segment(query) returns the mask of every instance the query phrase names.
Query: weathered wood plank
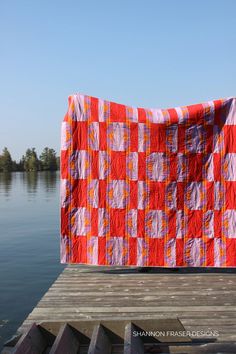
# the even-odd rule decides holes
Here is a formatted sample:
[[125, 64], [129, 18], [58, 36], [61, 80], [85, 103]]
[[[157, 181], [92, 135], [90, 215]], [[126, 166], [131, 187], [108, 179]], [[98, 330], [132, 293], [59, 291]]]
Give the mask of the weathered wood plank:
[[[236, 312], [236, 306], [176, 306], [160, 306], [162, 307], [156, 306], [157, 307], [149, 306], [131, 306], [130, 307], [128, 303], [127, 306], [95, 306], [75, 307], [69, 306], [71, 307], [60, 308], [60, 313], [79, 313], [83, 312], [89, 313], [104, 312], [102, 313], [109, 312], [117, 313], [126, 312], [131, 312], [135, 313], [144, 312], [148, 313], [161, 312], [180, 312], [178, 311], [185, 312], [202, 312], [206, 311], [211, 312]], [[33, 311], [35, 314], [46, 313], [50, 312], [51, 314], [56, 313], [58, 315], [59, 311], [56, 307], [40, 308], [36, 307]]]
[[[164, 307], [168, 306], [168, 303], [172, 302], [172, 306], [176, 304], [176, 305], [180, 306], [190, 302], [190, 301], [194, 301], [194, 307], [201, 306], [204, 301], [204, 306], [208, 306], [212, 307], [213, 306], [217, 307], [222, 305], [227, 306], [234, 306], [235, 308], [236, 303], [235, 301], [231, 301], [231, 299], [225, 299], [224, 303], [218, 299], [213, 299], [211, 302], [211, 299], [206, 300], [197, 298], [193, 299], [190, 297], [185, 298], [186, 302], [184, 299], [174, 299], [168, 298], [164, 300], [162, 298], [158, 298], [154, 301], [153, 299], [152, 301], [145, 297], [141, 298], [133, 299], [127, 297], [125, 298], [120, 298], [116, 299], [119, 301], [121, 307], [125, 307], [128, 301], [129, 303], [129, 307], [134, 307], [138, 303], [144, 302], [147, 303], [147, 306], [155, 308], [158, 302], [158, 307]], [[96, 306], [100, 305], [104, 307], [111, 307], [114, 303], [114, 299], [110, 298], [111, 299], [107, 299], [97, 298], [96, 301], [93, 297], [86, 299], [80, 299], [80, 307], [86, 307], [90, 306], [91, 302], [96, 302]], [[38, 307], [43, 308], [48, 307], [48, 303], [54, 306], [66, 307], [70, 307], [77, 306], [78, 300], [72, 298], [70, 302], [66, 299], [54, 300], [42, 302]]]
[[[89, 289], [88, 294], [86, 292], [82, 293], [76, 289], [59, 289], [57, 293], [57, 291], [50, 292], [41, 300], [51, 298], [58, 298], [64, 297], [68, 298], [71, 296], [80, 296], [81, 298], [85, 297], [90, 296], [96, 298], [103, 295], [107, 297], [112, 296], [114, 291], [114, 298], [123, 297], [136, 297], [134, 298], [143, 297], [159, 297], [163, 299], [170, 298], [181, 295], [182, 298], [187, 297], [193, 297], [191, 298], [197, 297], [202, 298], [203, 296], [207, 298], [211, 297], [214, 299], [218, 297], [223, 301], [224, 297], [228, 297], [232, 294], [232, 300], [236, 300], [235, 299], [236, 292], [232, 291], [231, 293], [223, 293], [223, 290], [218, 293], [217, 289], [210, 291], [199, 290], [195, 288], [192, 293], [190, 291], [186, 291], [186, 293], [182, 295], [180, 292], [180, 294], [176, 293], [176, 290], [168, 289], [164, 292], [159, 292], [158, 289], [152, 289], [148, 288], [141, 293], [141, 290], [137, 290], [137, 294], [135, 294], [135, 290], [127, 289], [123, 289], [113, 288], [108, 291], [105, 289], [97, 291], [97, 289]], [[94, 294], [89, 295], [89, 292]], [[83, 284], [80, 285], [83, 286]]]

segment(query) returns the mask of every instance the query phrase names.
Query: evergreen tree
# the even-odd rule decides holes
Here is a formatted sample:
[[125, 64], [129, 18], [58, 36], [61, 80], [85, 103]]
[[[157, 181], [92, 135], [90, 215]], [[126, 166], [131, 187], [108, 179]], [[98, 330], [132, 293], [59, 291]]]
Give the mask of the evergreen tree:
[[24, 171], [25, 158], [24, 154], [17, 165], [17, 171]]
[[60, 169], [60, 157], [56, 156], [56, 153], [54, 149], [46, 147], [40, 156], [40, 160], [38, 157], [35, 148], [28, 148], [25, 153], [19, 161], [20, 162], [13, 161], [10, 153], [6, 147], [5, 147], [0, 155], [0, 172], [23, 171], [37, 171], [41, 170], [54, 171]]
[[20, 170], [18, 168], [18, 164], [14, 159], [12, 162], [12, 171], [15, 171], [13, 172]]
[[24, 169], [27, 171], [38, 171], [39, 169], [40, 164], [38, 159], [37, 154], [35, 150], [35, 148], [31, 148], [33, 149], [27, 149], [26, 152], [24, 159]]
[[13, 167], [13, 162], [10, 153], [6, 147], [3, 150], [2, 155], [0, 155], [0, 171], [7, 172], [8, 172], [12, 171]]
[[40, 154], [40, 159], [41, 165], [43, 170], [47, 170], [52, 171], [57, 170], [57, 159], [55, 150], [47, 147], [45, 147], [41, 155]]

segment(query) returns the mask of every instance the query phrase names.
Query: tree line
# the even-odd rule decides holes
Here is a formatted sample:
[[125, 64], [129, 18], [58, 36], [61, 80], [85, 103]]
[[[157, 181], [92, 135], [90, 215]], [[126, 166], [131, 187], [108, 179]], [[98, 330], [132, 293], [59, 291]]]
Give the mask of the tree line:
[[54, 149], [47, 147], [46, 146], [38, 158], [35, 148], [27, 148], [26, 152], [18, 162], [12, 159], [11, 155], [8, 149], [5, 147], [0, 155], [0, 172], [26, 171], [54, 171], [60, 169], [60, 159], [56, 155], [56, 153]]

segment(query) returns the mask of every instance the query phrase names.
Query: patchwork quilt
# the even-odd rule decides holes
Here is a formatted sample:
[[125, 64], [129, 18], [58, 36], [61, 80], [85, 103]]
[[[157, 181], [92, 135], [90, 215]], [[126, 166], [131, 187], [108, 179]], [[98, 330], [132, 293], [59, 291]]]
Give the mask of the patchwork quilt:
[[69, 106], [62, 125], [61, 158], [61, 262], [95, 265], [105, 265], [175, 267], [236, 267], [236, 98], [221, 99], [204, 103], [168, 109], [156, 109], [136, 108], [80, 94], [69, 96]]

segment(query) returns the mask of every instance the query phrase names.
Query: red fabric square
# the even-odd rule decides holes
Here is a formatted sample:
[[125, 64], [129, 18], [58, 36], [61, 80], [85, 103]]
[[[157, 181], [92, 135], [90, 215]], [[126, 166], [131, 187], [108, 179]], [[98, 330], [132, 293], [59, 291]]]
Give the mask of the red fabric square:
[[141, 238], [145, 237], [145, 211], [143, 210], [138, 210], [137, 221], [137, 236]]
[[214, 182], [205, 182], [204, 185], [205, 183], [206, 193], [206, 208], [209, 210], [213, 210], [214, 208]]
[[98, 264], [101, 265], [106, 265], [106, 237], [98, 237]]
[[193, 153], [195, 154], [188, 154], [188, 180], [191, 181], [202, 181], [202, 177], [203, 161], [203, 154], [197, 153]]
[[172, 124], [174, 124], [178, 123], [178, 115], [176, 109], [172, 108], [173, 109], [167, 109], [167, 111], [169, 114], [169, 119]]
[[125, 220], [126, 210], [124, 209], [110, 209], [110, 236], [113, 237], [125, 237]]
[[144, 152], [138, 152], [138, 180], [140, 181], [144, 181], [146, 177], [146, 153]]
[[129, 238], [129, 265], [136, 265], [137, 263], [137, 238], [131, 237], [133, 238]]
[[132, 123], [134, 122], [130, 123], [130, 151], [133, 152], [137, 152], [138, 150], [138, 123]]
[[185, 153], [186, 146], [185, 142], [186, 144], [186, 128], [187, 130], [186, 126], [182, 125], [178, 125], [178, 152], [181, 153]]
[[167, 125], [163, 124], [150, 123], [150, 151], [153, 152], [166, 152], [166, 126]]
[[91, 236], [98, 236], [98, 209], [96, 208], [92, 208], [91, 211]]
[[129, 182], [130, 188], [130, 203], [129, 205], [130, 209], [137, 209], [138, 205], [138, 181], [131, 181]]
[[150, 193], [150, 209], [163, 209], [165, 206], [165, 182], [151, 182], [149, 183]]
[[163, 266], [164, 264], [164, 239], [152, 238], [150, 238], [149, 241], [149, 266], [155, 265], [156, 266]]
[[[88, 181], [84, 179], [75, 179], [77, 180], [73, 180], [72, 202], [72, 207], [86, 207], [88, 198], [87, 195], [87, 187]], [[79, 195], [79, 199], [78, 197]]]
[[105, 122], [99, 122], [99, 150], [102, 151], [106, 151], [107, 147], [107, 123]]
[[170, 181], [176, 181], [177, 179], [177, 154], [171, 154], [169, 157], [169, 177]]
[[60, 163], [61, 167], [61, 179], [68, 179], [68, 165], [69, 159], [68, 161], [69, 152], [68, 150], [64, 151], [63, 149], [61, 152], [61, 159]]
[[111, 179], [115, 180], [122, 179], [120, 180], [125, 180], [126, 178], [126, 152], [120, 151], [111, 151]]
[[184, 240], [182, 239], [176, 239], [176, 266], [184, 266]]
[[75, 263], [87, 263], [87, 237], [85, 236], [73, 236], [72, 239], [72, 262]]
[[221, 238], [222, 234], [222, 211], [220, 210], [214, 210], [214, 237], [217, 238]]
[[192, 124], [202, 124], [203, 122], [204, 113], [204, 109], [202, 104], [193, 104], [195, 105], [191, 105], [187, 106], [187, 107], [189, 114], [189, 119], [188, 121]]
[[72, 141], [72, 146], [73, 150], [87, 150], [88, 148], [88, 122], [86, 121], [73, 121], [72, 124], [72, 133], [74, 137], [74, 138]]
[[90, 151], [91, 167], [91, 178], [94, 179], [99, 179], [99, 151], [92, 150]]
[[226, 266], [232, 266], [232, 267], [236, 266], [236, 239], [226, 239]]
[[223, 111], [222, 106], [222, 100], [216, 100], [212, 103], [214, 103], [215, 114], [214, 115], [214, 124], [219, 125], [217, 126], [222, 126], [223, 123], [222, 116]]
[[68, 225], [69, 219], [68, 208], [61, 208], [61, 235], [64, 236], [68, 236], [69, 234], [69, 230]]
[[236, 138], [235, 140], [236, 134], [236, 125], [225, 125], [223, 129], [224, 139], [224, 147], [225, 153], [235, 153], [236, 151]]
[[226, 182], [225, 183], [225, 208], [228, 209], [236, 209], [236, 182], [232, 181], [228, 181]]
[[107, 191], [107, 181], [105, 180], [99, 180], [99, 199], [98, 197], [99, 201], [99, 208], [105, 208], [107, 204], [106, 201], [107, 195], [106, 197]]
[[98, 99], [94, 97], [91, 97], [91, 104], [90, 102], [91, 110], [91, 117], [90, 121], [96, 121], [100, 120], [98, 118]]
[[214, 238], [210, 239], [209, 238], [206, 242], [206, 266], [214, 266]]
[[145, 123], [146, 121], [146, 114], [145, 109], [141, 108], [138, 108], [138, 122], [141, 123]]
[[177, 182], [177, 208], [178, 210], [182, 210], [184, 209], [184, 205], [185, 189], [186, 183], [181, 182]]
[[214, 171], [214, 181], [220, 181], [221, 179], [221, 157], [220, 153], [214, 153], [213, 155]]
[[168, 238], [176, 238], [176, 211], [169, 211], [167, 215], [168, 215]]
[[206, 136], [205, 137], [204, 142], [205, 140], [205, 152], [208, 153], [212, 153], [213, 151], [213, 127], [212, 125], [208, 125], [204, 127]]
[[126, 120], [126, 106], [121, 104], [113, 103], [115, 102], [110, 102], [110, 121], [113, 122], [125, 122]]
[[188, 216], [188, 229], [187, 236], [190, 238], [195, 238], [202, 237], [202, 230], [203, 214], [202, 210], [189, 210], [188, 213], [187, 218]]

